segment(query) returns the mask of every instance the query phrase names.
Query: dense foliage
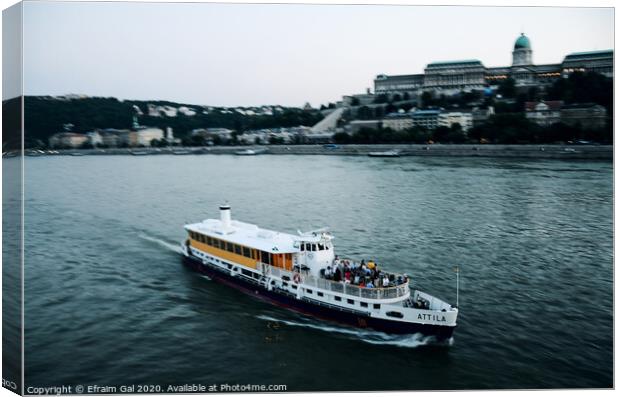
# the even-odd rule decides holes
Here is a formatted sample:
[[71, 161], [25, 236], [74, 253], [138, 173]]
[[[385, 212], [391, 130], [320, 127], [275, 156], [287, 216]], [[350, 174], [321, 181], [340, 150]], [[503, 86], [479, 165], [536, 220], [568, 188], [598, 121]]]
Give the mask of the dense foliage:
[[449, 143], [458, 144], [467, 143], [526, 144], [548, 144], [582, 140], [609, 144], [613, 143], [613, 132], [610, 125], [600, 129], [590, 129], [567, 125], [559, 123], [544, 127], [527, 120], [522, 114], [506, 113], [492, 116], [488, 122], [466, 132], [456, 123], [450, 128], [442, 126], [432, 130], [417, 128], [399, 131], [395, 131], [389, 128], [382, 128], [378, 130], [363, 128], [353, 134], [339, 133], [334, 135], [334, 142], [342, 144], [379, 144], [383, 143], [402, 144]]
[[[186, 138], [193, 129], [216, 127], [230, 128], [239, 132], [252, 129], [302, 126], [312, 126], [324, 117], [316, 110], [305, 110], [298, 108], [285, 108], [271, 115], [246, 115], [223, 108], [212, 108], [207, 115], [203, 113], [204, 108], [200, 106], [163, 101], [121, 101], [115, 98], [92, 97], [80, 99], [65, 100], [51, 97], [41, 97], [27, 96], [24, 102], [26, 147], [45, 147], [50, 136], [63, 130], [65, 125], [72, 124], [71, 131], [83, 133], [95, 129], [111, 128], [131, 129], [135, 104], [144, 114], [138, 117], [138, 122], [142, 125], [153, 126], [161, 128], [172, 127], [176, 137]], [[197, 114], [193, 116], [187, 116], [178, 112], [176, 117], [152, 117], [147, 114], [147, 104], [176, 107], [185, 106], [195, 109]]]
[[21, 147], [21, 97], [17, 97], [3, 102], [2, 132], [3, 142], [3, 151], [18, 149]]

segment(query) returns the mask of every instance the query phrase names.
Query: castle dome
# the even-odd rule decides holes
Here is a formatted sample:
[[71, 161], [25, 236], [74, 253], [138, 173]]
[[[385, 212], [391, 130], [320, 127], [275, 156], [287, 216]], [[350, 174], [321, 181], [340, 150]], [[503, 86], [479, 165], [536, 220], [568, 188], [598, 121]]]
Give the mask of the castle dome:
[[521, 36], [519, 36], [514, 45], [514, 50], [521, 49], [531, 49], [531, 46], [529, 38], [522, 33], [521, 32]]

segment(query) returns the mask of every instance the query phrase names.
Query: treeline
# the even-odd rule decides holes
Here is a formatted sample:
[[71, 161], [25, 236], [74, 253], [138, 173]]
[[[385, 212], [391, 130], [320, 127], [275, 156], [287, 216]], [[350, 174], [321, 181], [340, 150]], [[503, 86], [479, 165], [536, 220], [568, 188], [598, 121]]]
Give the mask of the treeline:
[[[204, 108], [200, 106], [163, 101], [137, 101], [127, 100], [121, 101], [115, 98], [93, 97], [67, 100], [50, 97], [26, 96], [24, 102], [25, 144], [27, 148], [47, 146], [49, 137], [64, 130], [65, 125], [71, 124], [73, 132], [82, 133], [103, 128], [131, 129], [135, 112], [134, 105], [138, 106], [144, 114], [138, 117], [138, 122], [142, 125], [162, 128], [171, 127], [176, 137], [186, 138], [193, 129], [219, 127], [232, 129], [241, 132], [246, 130], [267, 128], [290, 127], [302, 125], [309, 126], [316, 124], [323, 117], [318, 110], [306, 110], [298, 108], [285, 108], [280, 112], [276, 112], [272, 115], [244, 115], [234, 111], [230, 112], [223, 108], [215, 108], [207, 114], [202, 113]], [[197, 113], [193, 117], [179, 113], [174, 117], [163, 116], [155, 117], [146, 115], [148, 103], [156, 105], [166, 105], [175, 107], [186, 106], [194, 109]], [[17, 149], [20, 140], [8, 139], [6, 135], [2, 145], [10, 149]], [[5, 116], [13, 104], [13, 101], [6, 101], [3, 106]]]
[[3, 146], [3, 151], [16, 149], [21, 146], [21, 97], [17, 97], [3, 102], [2, 132]]
[[521, 114], [499, 114], [491, 117], [488, 122], [467, 131], [463, 130], [459, 124], [454, 124], [450, 127], [441, 126], [432, 130], [421, 128], [414, 128], [400, 131], [396, 131], [389, 128], [381, 128], [377, 130], [367, 128], [363, 128], [353, 134], [341, 133], [335, 134], [333, 138], [336, 143], [345, 144], [411, 144], [444, 143], [462, 144], [467, 143], [475, 144], [482, 143], [509, 144], [549, 144], [583, 140], [606, 144], [613, 144], [613, 130], [610, 124], [600, 129], [592, 129], [558, 123], [548, 126], [540, 126], [528, 120]]

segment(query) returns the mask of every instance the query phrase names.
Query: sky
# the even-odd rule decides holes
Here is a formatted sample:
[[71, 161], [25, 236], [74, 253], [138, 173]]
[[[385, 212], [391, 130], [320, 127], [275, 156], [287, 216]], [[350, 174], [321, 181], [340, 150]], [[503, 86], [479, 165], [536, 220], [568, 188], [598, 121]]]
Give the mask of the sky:
[[23, 32], [24, 94], [29, 95], [61, 95], [70, 93], [144, 100], [167, 100], [200, 105], [223, 106], [252, 106], [267, 105], [302, 106], [306, 101], [315, 106], [339, 100], [344, 95], [361, 93], [372, 86], [376, 74], [420, 74], [429, 62], [464, 59], [480, 59], [485, 66], [505, 66], [510, 64], [514, 42], [522, 31], [531, 39], [534, 64], [558, 63], [571, 52], [614, 48], [614, 17], [612, 8], [415, 6], [262, 4], [42, 2], [26, 1], [23, 10]]

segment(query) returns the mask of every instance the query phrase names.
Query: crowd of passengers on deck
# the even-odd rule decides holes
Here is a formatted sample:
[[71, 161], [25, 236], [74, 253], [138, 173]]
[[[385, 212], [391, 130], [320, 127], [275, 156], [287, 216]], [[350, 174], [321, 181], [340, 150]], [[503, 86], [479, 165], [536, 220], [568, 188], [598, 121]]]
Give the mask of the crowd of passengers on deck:
[[366, 263], [363, 259], [359, 264], [345, 259], [341, 260], [336, 256], [333, 263], [320, 271], [322, 277], [328, 280], [354, 285], [365, 288], [385, 288], [397, 286], [408, 282], [408, 278], [406, 274], [402, 275], [395, 275], [380, 270], [378, 265], [373, 260]]

